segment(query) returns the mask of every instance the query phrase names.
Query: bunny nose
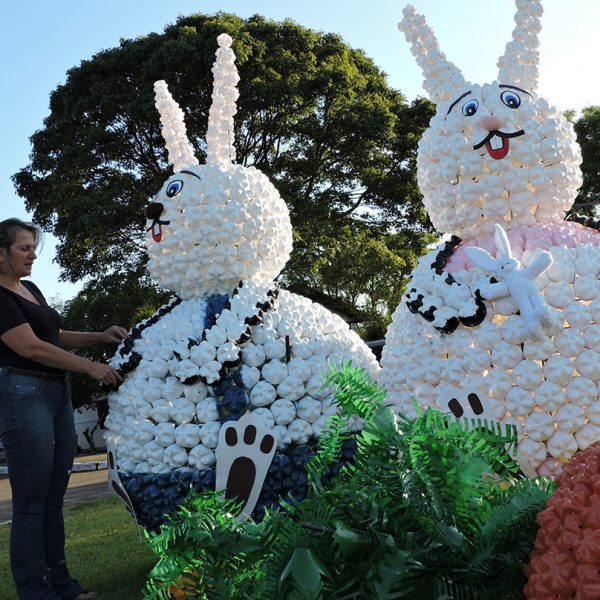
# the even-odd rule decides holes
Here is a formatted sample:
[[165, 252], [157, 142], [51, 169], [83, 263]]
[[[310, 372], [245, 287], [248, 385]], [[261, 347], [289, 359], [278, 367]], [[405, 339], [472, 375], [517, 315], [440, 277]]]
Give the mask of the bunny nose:
[[163, 212], [164, 208], [162, 203], [155, 202], [151, 202], [145, 209], [146, 217], [151, 220], [155, 220], [159, 219]]
[[479, 126], [486, 130], [490, 132], [493, 131], [499, 130], [505, 125], [505, 121], [501, 117], [494, 115], [487, 115], [480, 118], [478, 122]]

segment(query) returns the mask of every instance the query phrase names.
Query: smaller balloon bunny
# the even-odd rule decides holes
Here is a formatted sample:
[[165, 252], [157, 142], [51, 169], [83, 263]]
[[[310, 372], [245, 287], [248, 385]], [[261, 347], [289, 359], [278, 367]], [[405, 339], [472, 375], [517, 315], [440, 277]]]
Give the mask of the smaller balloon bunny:
[[551, 266], [553, 259], [550, 253], [546, 251], [540, 252], [528, 266], [524, 268], [519, 260], [513, 256], [508, 238], [505, 231], [499, 224], [495, 224], [495, 232], [494, 237], [497, 250], [497, 258], [493, 258], [486, 250], [478, 247], [469, 247], [464, 249], [472, 262], [483, 271], [494, 274], [500, 281], [483, 285], [480, 289], [481, 295], [487, 300], [494, 300], [508, 296], [512, 297], [518, 307], [524, 322], [525, 333], [540, 338], [544, 337], [543, 325], [556, 326], [551, 310], [533, 281]]

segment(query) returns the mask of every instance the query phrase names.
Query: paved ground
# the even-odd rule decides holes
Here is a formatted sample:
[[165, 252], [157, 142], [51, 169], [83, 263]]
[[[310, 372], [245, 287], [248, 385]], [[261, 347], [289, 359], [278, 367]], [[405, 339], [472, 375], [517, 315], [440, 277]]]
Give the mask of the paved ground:
[[[65, 498], [64, 506], [67, 508], [95, 499], [110, 496], [107, 484], [108, 470], [99, 470], [101, 471], [77, 472], [73, 472], [71, 476], [69, 486]], [[11, 496], [10, 487], [7, 477], [0, 478], [0, 523], [4, 523], [10, 521], [12, 512], [11, 507]], [[75, 462], [92, 462], [106, 460], [106, 455], [88, 455], [77, 457]]]

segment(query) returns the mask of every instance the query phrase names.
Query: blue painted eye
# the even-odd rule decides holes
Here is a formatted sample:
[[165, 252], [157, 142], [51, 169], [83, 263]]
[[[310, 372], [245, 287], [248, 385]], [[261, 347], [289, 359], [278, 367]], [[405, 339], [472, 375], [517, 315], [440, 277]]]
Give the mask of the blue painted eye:
[[519, 107], [521, 103], [521, 99], [519, 95], [513, 91], [505, 91], [501, 93], [501, 99], [504, 104], [510, 108], [515, 109]]
[[168, 184], [166, 191], [166, 195], [170, 198], [172, 198], [180, 192], [183, 186], [183, 181], [179, 180], [175, 180]]
[[479, 102], [475, 99], [472, 99], [465, 103], [462, 108], [462, 111], [465, 116], [473, 116], [477, 111], [479, 106]]

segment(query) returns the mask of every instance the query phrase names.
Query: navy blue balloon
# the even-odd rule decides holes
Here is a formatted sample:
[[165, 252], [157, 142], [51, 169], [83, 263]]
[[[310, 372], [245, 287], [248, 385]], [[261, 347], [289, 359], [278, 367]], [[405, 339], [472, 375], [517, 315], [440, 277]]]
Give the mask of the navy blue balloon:
[[223, 402], [223, 406], [228, 413], [237, 415], [247, 408], [248, 400], [245, 390], [239, 387], [230, 387], [224, 392]]

